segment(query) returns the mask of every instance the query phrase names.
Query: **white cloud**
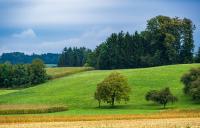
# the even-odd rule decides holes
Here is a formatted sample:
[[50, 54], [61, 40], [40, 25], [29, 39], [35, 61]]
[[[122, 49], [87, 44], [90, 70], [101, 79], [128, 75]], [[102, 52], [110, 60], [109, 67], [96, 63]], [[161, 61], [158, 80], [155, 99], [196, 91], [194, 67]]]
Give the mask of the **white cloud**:
[[119, 17], [118, 12], [109, 11], [114, 8], [118, 8], [118, 7], [123, 5], [125, 3], [119, 0], [93, 0], [95, 1], [89, 0], [36, 0], [30, 0], [27, 4], [24, 0], [19, 0], [21, 4], [21, 6], [14, 7], [6, 14], [10, 17], [6, 20], [9, 24], [14, 25], [33, 26], [46, 25], [46, 26], [50, 25], [54, 25], [58, 26], [59, 25], [84, 24], [109, 23], [108, 22], [112, 23], [114, 19], [109, 17], [115, 17], [115, 22], [120, 22], [122, 18], [117, 18]]
[[[0, 45], [0, 54], [3, 52], [15, 52], [17, 51], [24, 52], [27, 54], [37, 53], [37, 54], [50, 52], [53, 53], [61, 53], [64, 47], [83, 47], [83, 46], [88, 48], [93, 49], [99, 44], [106, 40], [106, 39], [112, 32], [116, 32], [118, 31], [114, 29], [109, 27], [99, 28], [101, 27], [97, 27], [89, 29], [88, 30], [84, 32], [79, 35], [70, 37], [68, 38], [64, 38], [64, 37], [60, 40], [53, 40], [55, 41], [49, 40], [45, 40], [39, 39], [39, 37], [36, 39], [29, 40], [30, 35], [26, 33], [34, 33], [34, 31], [31, 32], [31, 29], [29, 29], [17, 34], [15, 34], [12, 36], [19, 37], [20, 37], [20, 39], [10, 38], [6, 38], [5, 40], [1, 40], [2, 45]], [[24, 39], [24, 36], [25, 37], [27, 38]], [[14, 45], [12, 44], [15, 43]]]
[[39, 47], [36, 49], [40, 50], [42, 50], [38, 52], [40, 53], [48, 52], [60, 52], [62, 51], [64, 47], [83, 47], [83, 46], [88, 48], [93, 49], [99, 44], [106, 40], [106, 39], [111, 33], [115, 31], [114, 29], [107, 27], [102, 29], [100, 28], [93, 28], [89, 30], [84, 32], [78, 36], [70, 38], [57, 41], [44, 41], [37, 45]]
[[22, 31], [23, 32], [13, 34], [12, 36], [16, 38], [22, 38], [20, 39], [29, 38], [35, 38], [36, 36], [35, 32], [31, 29], [29, 29]]

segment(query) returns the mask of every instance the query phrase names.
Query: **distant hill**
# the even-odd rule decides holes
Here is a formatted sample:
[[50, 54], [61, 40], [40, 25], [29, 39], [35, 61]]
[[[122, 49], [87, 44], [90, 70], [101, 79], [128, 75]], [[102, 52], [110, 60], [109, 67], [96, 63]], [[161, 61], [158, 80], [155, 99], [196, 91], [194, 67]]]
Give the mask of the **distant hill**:
[[13, 64], [20, 64], [31, 63], [33, 59], [38, 58], [42, 59], [43, 60], [45, 64], [57, 64], [58, 62], [59, 54], [52, 53], [48, 53], [39, 55], [37, 54], [27, 55], [23, 53], [19, 52], [14, 52], [10, 53], [3, 53], [1, 57], [0, 55], [0, 63], [4, 63], [4, 62], [8, 61]]

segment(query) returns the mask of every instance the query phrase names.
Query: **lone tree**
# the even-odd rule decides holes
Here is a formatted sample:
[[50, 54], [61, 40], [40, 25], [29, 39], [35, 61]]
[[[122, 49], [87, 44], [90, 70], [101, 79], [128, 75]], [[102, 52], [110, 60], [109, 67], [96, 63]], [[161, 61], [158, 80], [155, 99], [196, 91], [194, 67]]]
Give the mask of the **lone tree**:
[[163, 89], [159, 91], [155, 90], [150, 90], [152, 91], [147, 92], [146, 97], [145, 97], [147, 101], [153, 101], [162, 105], [163, 105], [164, 109], [165, 108], [168, 102], [172, 102], [173, 103], [177, 101], [178, 100], [171, 92], [169, 88], [164, 88], [166, 89]]
[[101, 101], [105, 102], [109, 104], [113, 107], [115, 103], [115, 101], [120, 102], [121, 100], [128, 101], [129, 101], [129, 94], [131, 90], [131, 89], [128, 85], [127, 80], [124, 76], [119, 73], [115, 72], [112, 72], [108, 77], [104, 79], [101, 83], [97, 84], [96, 93], [95, 91], [94, 98], [99, 101], [99, 106], [100, 108]]
[[191, 96], [194, 101], [200, 102], [200, 68], [194, 68], [192, 69], [191, 69], [189, 73], [184, 74], [181, 79], [181, 81], [184, 85], [184, 93], [190, 96]]

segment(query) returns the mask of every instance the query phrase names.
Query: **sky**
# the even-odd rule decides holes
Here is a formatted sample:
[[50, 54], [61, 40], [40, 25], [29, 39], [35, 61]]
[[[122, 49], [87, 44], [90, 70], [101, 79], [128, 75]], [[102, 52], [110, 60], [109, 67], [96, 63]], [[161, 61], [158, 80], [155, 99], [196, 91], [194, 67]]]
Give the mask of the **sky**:
[[196, 26], [196, 30], [194, 32], [195, 49], [200, 46], [200, 0], [0, 0], [0, 54], [10, 52], [23, 52], [27, 54], [37, 53], [38, 54], [51, 52], [52, 53], [61, 53], [64, 47], [71, 47], [75, 46], [80, 47], [84, 46], [91, 49], [95, 49], [96, 46], [105, 41], [107, 37], [111, 35], [111, 33], [123, 31], [132, 33], [137, 30], [138, 31], [145, 30], [147, 21], [148, 20], [158, 15], [163, 15], [173, 17], [190, 18]]

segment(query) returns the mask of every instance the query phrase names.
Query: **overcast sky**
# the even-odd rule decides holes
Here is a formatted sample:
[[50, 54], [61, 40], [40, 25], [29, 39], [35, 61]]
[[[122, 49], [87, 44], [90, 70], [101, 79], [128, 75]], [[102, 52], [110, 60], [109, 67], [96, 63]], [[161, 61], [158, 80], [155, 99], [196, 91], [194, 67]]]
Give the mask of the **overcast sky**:
[[196, 26], [194, 37], [196, 47], [200, 46], [200, 0], [0, 0], [0, 55], [4, 52], [24, 52], [28, 54], [37, 53], [45, 53], [49, 52], [56, 53], [60, 53], [65, 46], [84, 46], [93, 49], [107, 38], [112, 32], [127, 31], [131, 33], [137, 30], [140, 31], [145, 29], [147, 20], [158, 15], [164, 15], [172, 17], [178, 16], [178, 17], [182, 18], [186, 17], [191, 19]]

